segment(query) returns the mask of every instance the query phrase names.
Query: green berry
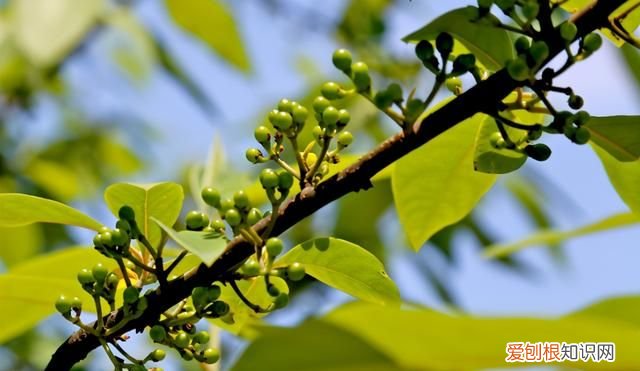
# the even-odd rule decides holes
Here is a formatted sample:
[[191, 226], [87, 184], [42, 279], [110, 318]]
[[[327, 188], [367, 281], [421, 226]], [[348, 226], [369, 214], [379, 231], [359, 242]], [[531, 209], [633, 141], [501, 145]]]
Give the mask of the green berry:
[[125, 205], [120, 208], [118, 213], [119, 219], [127, 220], [127, 221], [131, 222], [135, 222], [135, 213], [133, 209], [129, 206]]
[[314, 138], [316, 141], [320, 141], [320, 139], [323, 135], [324, 131], [323, 128], [318, 125], [312, 129], [312, 134]]
[[99, 240], [101, 245], [107, 247], [112, 247], [114, 246], [114, 242], [113, 240], [111, 231], [104, 231], [106, 232], [101, 232], [99, 235]]
[[117, 246], [124, 246], [128, 244], [129, 243], [129, 239], [127, 233], [117, 228], [111, 231], [112, 239], [113, 244]]
[[121, 219], [116, 222], [116, 229], [120, 229], [122, 231], [127, 234], [127, 238], [129, 238], [131, 235], [132, 230], [131, 225], [128, 221]]
[[180, 352], [180, 354], [183, 360], [188, 361], [190, 361], [194, 359], [194, 356], [192, 351], [188, 349], [181, 349]]
[[339, 119], [339, 110], [332, 106], [329, 106], [323, 111], [322, 116], [322, 120], [327, 126], [332, 127], [336, 125]]
[[343, 131], [338, 135], [337, 140], [338, 145], [342, 147], [346, 147], [350, 145], [353, 141], [353, 135], [348, 131]]
[[81, 269], [77, 275], [77, 278], [81, 285], [88, 285], [92, 284], [96, 281], [95, 280], [90, 270], [86, 269]]
[[56, 300], [55, 305], [56, 310], [62, 314], [66, 314], [70, 312], [72, 305], [72, 300], [62, 295]]
[[575, 136], [576, 131], [576, 127], [570, 124], [568, 124], [564, 126], [563, 131], [564, 134], [568, 139], [573, 140]]
[[217, 362], [220, 358], [220, 354], [218, 350], [213, 348], [206, 348], [202, 354], [205, 363], [209, 364], [213, 364]]
[[260, 272], [260, 265], [256, 260], [252, 259], [248, 259], [243, 265], [242, 267], [242, 271], [245, 275], [250, 276], [257, 276]]
[[446, 88], [456, 96], [461, 94], [463, 88], [461, 79], [457, 77], [451, 77], [446, 80], [445, 84]]
[[216, 219], [212, 221], [210, 225], [212, 229], [216, 230], [217, 231], [224, 231], [225, 227], [225, 225], [223, 221], [219, 219]]
[[255, 148], [250, 148], [245, 152], [245, 156], [247, 160], [251, 163], [256, 164], [260, 162], [264, 158], [262, 153], [259, 149]]
[[293, 186], [294, 180], [293, 176], [288, 172], [284, 170], [280, 170], [277, 172], [278, 178], [278, 188], [282, 190], [287, 190], [291, 188]]
[[570, 42], [574, 40], [576, 36], [578, 31], [577, 26], [572, 22], [568, 21], [563, 23], [562, 24], [559, 29], [562, 39], [566, 41], [566, 42]]
[[224, 212], [229, 209], [234, 207], [234, 201], [230, 198], [225, 199], [221, 200], [220, 205], [219, 211], [222, 212]]
[[95, 235], [93, 239], [93, 245], [96, 247], [101, 248], [99, 247], [104, 247], [102, 243], [102, 237], [101, 233], [99, 233]]
[[92, 274], [96, 282], [100, 285], [104, 283], [107, 276], [109, 272], [107, 268], [100, 263], [97, 263], [92, 269]]
[[208, 294], [207, 292], [207, 288], [203, 287], [195, 287], [192, 291], [191, 295], [192, 301], [195, 307], [199, 309], [203, 308], [208, 302], [207, 298]]
[[594, 32], [592, 32], [584, 37], [582, 41], [582, 46], [584, 50], [588, 53], [592, 53], [598, 50], [602, 45], [602, 37], [598, 34]]
[[197, 211], [190, 211], [186, 216], [185, 221], [187, 229], [197, 231], [201, 230], [206, 227], [209, 223], [209, 219], [207, 215], [201, 212]]
[[493, 148], [498, 149], [504, 149], [506, 146], [506, 142], [500, 132], [496, 132], [492, 133], [489, 139], [490, 144]]
[[76, 311], [80, 311], [82, 308], [82, 300], [77, 297], [73, 297], [71, 300], [71, 308]]
[[258, 142], [262, 144], [267, 143], [270, 141], [271, 136], [270, 132], [268, 128], [264, 126], [260, 126], [256, 128], [254, 132], [254, 136], [257, 141]]
[[360, 92], [367, 91], [371, 85], [371, 79], [369, 74], [368, 67], [365, 63], [361, 62], [355, 62], [351, 67], [351, 78], [356, 88]]
[[530, 43], [529, 38], [525, 37], [526, 36], [522, 36], [517, 39], [516, 40], [514, 44], [515, 49], [518, 54], [522, 54], [526, 53], [529, 49], [530, 47]]
[[123, 291], [123, 299], [124, 303], [131, 304], [135, 303], [139, 298], [139, 293], [140, 295], [139, 289], [135, 288], [137, 287], [130, 286]]
[[251, 226], [255, 225], [258, 222], [262, 219], [262, 214], [260, 210], [256, 208], [251, 208], [247, 214], [247, 223]]
[[263, 188], [267, 189], [271, 189], [277, 187], [279, 183], [279, 178], [275, 171], [271, 169], [265, 169], [261, 171], [259, 178]]
[[338, 126], [345, 126], [350, 122], [351, 118], [351, 116], [349, 112], [345, 109], [340, 109], [338, 112]]
[[484, 9], [488, 9], [493, 5], [494, 1], [495, 0], [478, 0], [477, 3], [479, 8]]
[[426, 40], [421, 40], [416, 46], [415, 51], [416, 55], [419, 59], [423, 61], [427, 61], [432, 57], [434, 56], [434, 50], [433, 46], [430, 42]]
[[120, 279], [115, 273], [109, 273], [109, 274], [106, 279], [106, 283], [107, 287], [112, 288], [116, 288], [119, 283]]
[[452, 73], [459, 75], [463, 74], [471, 70], [475, 67], [476, 63], [476, 57], [472, 54], [462, 54], [457, 56], [453, 63], [453, 68]]
[[526, 146], [524, 150], [527, 155], [531, 158], [538, 161], [546, 161], [550, 157], [551, 153], [551, 149], [543, 143], [537, 143], [539, 144], [534, 144]]
[[549, 56], [550, 51], [548, 45], [543, 41], [537, 41], [533, 43], [529, 49], [529, 54], [534, 62], [537, 64], [543, 63]]
[[278, 104], [277, 109], [282, 112], [291, 113], [293, 109], [294, 104], [295, 103], [285, 98], [284, 98], [280, 100]]
[[163, 360], [166, 356], [166, 354], [164, 350], [160, 349], [156, 349], [149, 354], [149, 359], [154, 362], [158, 362]]
[[454, 43], [453, 37], [449, 33], [441, 32], [436, 38], [436, 48], [441, 55], [446, 59], [453, 49]]
[[276, 298], [274, 301], [274, 305], [276, 309], [282, 308], [286, 306], [289, 302], [289, 296], [287, 293], [281, 292]]
[[534, 141], [540, 139], [543, 133], [542, 126], [543, 125], [535, 125], [528, 131], [527, 135], [527, 139], [530, 141]]
[[585, 124], [589, 121], [590, 117], [589, 113], [585, 111], [580, 111], [576, 113], [574, 117], [574, 121], [576, 125], [581, 126]]
[[519, 81], [523, 81], [528, 79], [530, 72], [529, 68], [526, 62], [523, 58], [518, 58], [509, 60], [506, 64], [507, 71], [512, 79]]
[[298, 281], [305, 277], [305, 269], [303, 265], [299, 263], [295, 262], [294, 263], [288, 266], [286, 272], [286, 276], [289, 280], [294, 281]]
[[293, 122], [292, 116], [288, 113], [283, 111], [280, 111], [274, 118], [272, 122], [273, 126], [277, 129], [281, 131], [284, 131], [290, 128]]
[[572, 95], [569, 97], [568, 104], [571, 108], [576, 110], [582, 108], [583, 104], [584, 106], [584, 101], [582, 97], [578, 95]]
[[280, 254], [284, 247], [283, 241], [278, 238], [274, 237], [268, 239], [265, 245], [267, 251], [270, 257], [274, 257]]
[[301, 105], [297, 105], [293, 108], [292, 115], [293, 121], [296, 123], [303, 123], [305, 122], [309, 114], [308, 109]]
[[210, 336], [208, 332], [206, 331], [200, 331], [193, 337], [192, 342], [198, 344], [205, 344], [209, 342], [210, 338]]
[[218, 316], [222, 316], [226, 315], [229, 311], [230, 307], [229, 306], [226, 302], [219, 300], [215, 300], [211, 305], [211, 309], [214, 314]]
[[591, 137], [590, 131], [587, 128], [583, 127], [578, 127], [574, 135], [573, 141], [577, 144], [582, 145], [588, 143]]
[[423, 104], [422, 100], [415, 98], [408, 101], [406, 107], [406, 118], [408, 122], [414, 122], [420, 115], [424, 110]]
[[271, 284], [270, 284], [267, 289], [268, 294], [273, 297], [277, 297], [280, 293], [280, 291], [275, 285]]
[[312, 106], [315, 112], [319, 114], [322, 114], [326, 108], [328, 108], [331, 104], [329, 100], [322, 96], [319, 96], [314, 99]]
[[238, 225], [242, 222], [242, 217], [238, 210], [236, 208], [232, 208], [228, 210], [227, 210], [224, 215], [227, 222], [230, 226], [234, 227]]
[[530, 21], [536, 18], [540, 10], [539, 5], [536, 0], [532, 1], [529, 1], [523, 5], [521, 10], [523, 15], [527, 21]]
[[350, 70], [352, 62], [352, 55], [348, 50], [344, 49], [338, 49], [333, 53], [332, 58], [333, 65], [338, 69], [346, 73]]
[[212, 302], [216, 300], [220, 297], [221, 293], [221, 288], [217, 285], [213, 285], [206, 288], [206, 298], [208, 302]]
[[235, 192], [233, 197], [234, 201], [235, 207], [239, 209], [245, 209], [249, 207], [250, 205], [250, 201], [248, 195], [242, 190], [238, 190], [240, 191]]
[[162, 325], [154, 325], [149, 331], [149, 335], [151, 339], [155, 342], [161, 342], [166, 338], [167, 334], [167, 333], [165, 329]]
[[185, 348], [189, 346], [190, 340], [188, 334], [183, 331], [180, 331], [173, 340], [173, 344], [178, 348]]
[[[208, 205], [214, 207], [219, 207], [220, 205], [221, 196], [219, 191], [218, 190], [211, 187], [205, 187], [201, 192], [201, 197], [204, 202]], [[262, 128], [264, 128], [263, 125]]]
[[374, 103], [379, 109], [384, 110], [388, 108], [392, 105], [393, 101], [392, 101], [391, 97], [386, 90], [382, 90], [377, 92], [374, 96]]
[[326, 98], [329, 100], [335, 100], [341, 98], [341, 89], [339, 85], [337, 83], [333, 82], [327, 82], [322, 85], [321, 90], [321, 94]]

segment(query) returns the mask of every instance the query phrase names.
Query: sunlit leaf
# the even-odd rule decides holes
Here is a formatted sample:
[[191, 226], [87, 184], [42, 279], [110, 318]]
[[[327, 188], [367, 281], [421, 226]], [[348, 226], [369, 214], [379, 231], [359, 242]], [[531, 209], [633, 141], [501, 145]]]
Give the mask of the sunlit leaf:
[[604, 150], [596, 145], [593, 145], [593, 148], [600, 159], [605, 169], [611, 183], [621, 198], [634, 213], [640, 216], [640, 194], [639, 190], [640, 180], [640, 159], [633, 162], [620, 162]]
[[623, 214], [616, 214], [590, 224], [571, 230], [564, 231], [548, 230], [543, 230], [516, 242], [490, 246], [485, 249], [483, 253], [485, 257], [492, 258], [505, 256], [521, 250], [527, 247], [551, 245], [557, 244], [569, 239], [609, 230], [626, 227], [635, 224], [640, 223], [640, 217], [632, 213], [625, 213]]
[[105, 37], [107, 46], [114, 62], [135, 82], [145, 81], [150, 75], [153, 70], [157, 57], [155, 51], [153, 38], [132, 12], [128, 9], [123, 8], [110, 12], [106, 19], [106, 23], [110, 28]]
[[600, 318], [618, 321], [632, 325], [637, 328], [640, 327], [640, 316], [637, 315], [640, 311], [640, 296], [626, 296], [607, 299], [595, 303], [577, 311], [569, 315], [568, 317], [577, 317], [575, 318], [585, 317]]
[[243, 71], [249, 71], [251, 67], [241, 36], [231, 13], [221, 1], [217, 0], [164, 0], [167, 8], [174, 21], [181, 27], [203, 41], [214, 51], [228, 62]]
[[317, 238], [296, 246], [275, 262], [274, 266], [284, 266], [297, 262], [303, 264], [307, 274], [328, 285], [363, 300], [379, 304], [397, 304], [400, 300], [397, 288], [386, 272], [381, 262], [370, 253], [361, 247], [343, 240], [332, 238]]
[[211, 233], [191, 231], [182, 231], [178, 232], [167, 226], [157, 219], [153, 217], [150, 218], [165, 231], [170, 238], [183, 248], [199, 258], [208, 266], [211, 266], [215, 260], [219, 257], [226, 247], [227, 243], [221, 236]]
[[118, 216], [118, 211], [122, 206], [127, 205], [133, 208], [138, 226], [154, 247], [161, 241], [161, 230], [159, 226], [151, 220], [151, 216], [155, 218], [166, 225], [172, 226], [178, 218], [181, 209], [184, 196], [182, 188], [180, 185], [173, 183], [160, 183], [148, 185], [139, 185], [124, 183], [110, 185], [106, 190], [104, 196], [107, 205], [114, 215]]
[[608, 117], [591, 117], [585, 126], [591, 134], [591, 141], [620, 161], [629, 162], [640, 159], [640, 116], [610, 116]]
[[44, 240], [42, 231], [40, 226], [32, 224], [24, 226], [11, 228], [0, 227], [0, 259], [5, 266], [10, 267], [27, 259], [37, 254], [44, 246]]
[[9, 227], [16, 227], [36, 223], [48, 223], [72, 225], [98, 231], [103, 225], [80, 211], [56, 201], [24, 194], [12, 193], [0, 193], [0, 226]]

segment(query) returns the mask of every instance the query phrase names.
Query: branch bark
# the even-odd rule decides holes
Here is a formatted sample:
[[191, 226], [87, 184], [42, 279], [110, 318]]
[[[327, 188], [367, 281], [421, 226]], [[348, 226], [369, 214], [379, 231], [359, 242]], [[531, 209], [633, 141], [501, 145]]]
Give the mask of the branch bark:
[[[321, 183], [315, 188], [307, 187], [283, 205], [273, 231], [274, 235], [280, 234], [324, 206], [349, 193], [369, 189], [372, 185], [370, 179], [386, 167], [405, 155], [475, 114], [492, 111], [502, 99], [523, 83], [512, 80], [504, 69], [499, 71], [414, 125], [413, 130], [407, 133], [399, 133], [389, 138], [353, 165]], [[177, 302], [188, 296], [194, 287], [203, 286], [220, 279], [227, 273], [236, 269], [254, 252], [253, 246], [241, 238], [235, 238], [228, 245], [221, 257], [210, 267], [202, 265], [185, 275], [170, 282], [162, 292], [158, 289], [147, 295], [149, 306], [142, 316], [132, 321], [113, 335], [113, 339], [132, 330], [141, 331]], [[75, 333], [62, 343], [53, 355], [46, 369], [52, 371], [68, 370], [101, 344], [96, 337], [81, 330]], [[578, 30], [578, 36], [582, 36], [608, 24], [608, 16], [626, 0], [596, 0], [573, 18]], [[551, 51], [549, 60], [565, 49], [560, 37], [556, 37], [552, 40], [546, 40]], [[122, 317], [122, 311], [117, 311], [108, 315], [104, 319], [105, 323], [113, 323]], [[267, 226], [268, 218], [253, 226], [260, 234]]]

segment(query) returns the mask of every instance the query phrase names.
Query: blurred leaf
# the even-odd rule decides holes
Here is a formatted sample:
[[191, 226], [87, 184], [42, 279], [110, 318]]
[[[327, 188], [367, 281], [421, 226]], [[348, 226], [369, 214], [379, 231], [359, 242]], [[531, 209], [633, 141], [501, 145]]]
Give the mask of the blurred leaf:
[[231, 13], [220, 0], [165, 0], [166, 7], [175, 22], [181, 27], [203, 41], [213, 50], [228, 62], [243, 71], [247, 72], [251, 69], [249, 60], [235, 22]]
[[0, 275], [0, 343], [3, 343], [32, 327], [47, 316], [55, 312], [54, 304], [59, 295], [63, 295], [71, 297], [76, 296], [83, 300], [83, 311], [95, 312], [92, 297], [82, 289], [76, 278], [76, 273], [83, 268], [90, 268], [99, 262], [110, 268], [115, 268], [115, 262], [104, 257], [92, 249], [80, 247], [72, 247], [49, 254], [37, 257], [14, 267], [7, 273]]
[[[481, 123], [475, 139], [474, 168], [477, 171], [492, 174], [504, 174], [512, 172], [523, 166], [528, 157], [522, 152], [511, 149], [497, 149], [491, 145], [490, 140], [494, 134], [499, 132], [495, 119], [488, 117]], [[505, 126], [506, 131], [513, 142], [517, 143], [527, 136], [527, 132], [510, 127]]]
[[295, 329], [281, 328], [269, 328], [265, 335], [252, 342], [235, 364], [230, 370], [235, 371], [250, 371], [262, 369], [268, 370], [275, 369], [282, 371], [297, 371], [301, 370], [318, 371], [391, 371], [402, 370], [389, 357], [358, 337], [336, 326], [316, 320], [309, 320]]
[[40, 67], [51, 67], [66, 57], [86, 36], [102, 12], [104, 4], [104, 0], [12, 0], [10, 4], [13, 24], [14, 36], [18, 46], [32, 62]]
[[44, 246], [44, 240], [40, 226], [36, 225], [27, 225], [22, 227], [8, 228], [0, 227], [0, 258], [6, 267], [10, 267], [27, 259], [30, 258], [40, 252]]
[[633, 212], [640, 216], [640, 194], [638, 186], [640, 183], [640, 160], [632, 162], [621, 162], [617, 160], [604, 150], [593, 144], [593, 148], [600, 159], [605, 169], [611, 183], [620, 197]]
[[153, 69], [157, 56], [155, 51], [153, 38], [139, 21], [131, 10], [127, 8], [121, 7], [111, 11], [106, 19], [107, 24], [111, 27], [112, 32], [108, 34], [107, 40], [113, 61], [135, 82], [146, 80], [150, 75]]
[[168, 236], [179, 245], [189, 252], [201, 259], [209, 268], [213, 263], [222, 253], [228, 243], [220, 236], [212, 233], [189, 231], [182, 231], [178, 232], [167, 226], [154, 217], [150, 217], [154, 222], [167, 233]]
[[385, 30], [384, 14], [392, 3], [390, 0], [351, 0], [345, 8], [342, 18], [337, 28], [338, 36], [347, 42], [356, 44], [365, 43], [371, 39], [375, 40], [380, 38]]
[[473, 168], [474, 145], [475, 133], [486, 117], [481, 115], [475, 115], [442, 134], [396, 162], [393, 169], [392, 184], [394, 199], [399, 218], [413, 248], [417, 250], [437, 232], [447, 226], [458, 222], [469, 213], [496, 181], [496, 175], [475, 172]]
[[105, 190], [104, 197], [107, 205], [113, 214], [117, 217], [119, 209], [123, 206], [127, 205], [133, 208], [137, 224], [141, 231], [155, 248], [161, 240], [161, 229], [156, 223], [152, 222], [151, 217], [155, 218], [166, 225], [173, 225], [177, 219], [180, 213], [184, 196], [182, 188], [180, 185], [173, 183], [160, 183], [145, 185], [137, 185], [125, 183], [118, 183], [110, 186]]
[[[412, 41], [417, 42], [423, 40], [434, 40], [442, 32], [450, 33], [453, 37], [459, 41], [475, 55], [483, 65], [492, 70], [498, 70], [509, 60], [515, 57], [511, 39], [508, 32], [493, 26], [486, 19], [478, 20], [478, 8], [470, 6], [453, 10], [440, 16], [420, 29], [404, 37], [403, 41], [408, 42]], [[490, 15], [492, 21], [498, 21], [494, 16]]]
[[483, 255], [488, 258], [492, 258], [504, 256], [517, 252], [529, 246], [551, 245], [560, 243], [568, 239], [608, 230], [625, 227], [635, 224], [640, 223], [640, 217], [632, 213], [625, 213], [621, 214], [617, 214], [576, 229], [567, 231], [559, 231], [549, 230], [538, 232], [522, 240], [513, 243], [489, 246], [484, 250]]
[[33, 182], [55, 198], [64, 201], [70, 201], [80, 193], [80, 182], [76, 173], [70, 168], [58, 162], [41, 159], [32, 159], [25, 167], [23, 171]]
[[607, 117], [593, 117], [584, 125], [591, 132], [591, 141], [620, 161], [629, 162], [638, 160], [640, 157], [640, 116], [611, 116]]
[[387, 274], [382, 263], [366, 250], [359, 246], [343, 240], [332, 238], [317, 238], [296, 246], [289, 251], [274, 263], [275, 267], [287, 266], [295, 262], [303, 264], [307, 274], [332, 287], [345, 292], [359, 299], [379, 304], [397, 305], [400, 300], [398, 289]]
[[640, 296], [626, 296], [607, 299], [590, 305], [571, 314], [567, 317], [573, 318], [590, 317], [614, 320], [626, 323], [636, 327], [640, 327], [640, 316], [637, 315], [640, 313]]
[[0, 193], [0, 226], [7, 227], [15, 227], [27, 225], [34, 223], [48, 223], [72, 225], [97, 231], [103, 225], [80, 211], [56, 201], [24, 194], [12, 193]]
[[[640, 11], [637, 10], [632, 12], [620, 22], [619, 22], [627, 32], [632, 33], [640, 23]], [[571, 13], [575, 13], [588, 6], [592, 2], [589, 0], [569, 0], [561, 4], [562, 8]], [[618, 47], [622, 47], [626, 42], [606, 28], [599, 29], [612, 43]], [[627, 1], [612, 13], [608, 18], [611, 20], [615, 18], [636, 4], [632, 1]]]
[[626, 45], [621, 48], [622, 55], [627, 64], [628, 70], [635, 80], [636, 82], [636, 86], [640, 85], [640, 51], [629, 45]]

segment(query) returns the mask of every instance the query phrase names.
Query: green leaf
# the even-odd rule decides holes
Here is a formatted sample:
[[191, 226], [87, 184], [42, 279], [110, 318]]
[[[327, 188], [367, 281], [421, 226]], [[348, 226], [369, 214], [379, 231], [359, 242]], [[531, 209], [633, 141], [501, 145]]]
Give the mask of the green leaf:
[[161, 241], [161, 228], [150, 220], [152, 216], [166, 225], [173, 225], [177, 219], [181, 209], [184, 196], [182, 188], [180, 185], [173, 183], [160, 183], [148, 185], [137, 185], [125, 183], [120, 183], [109, 186], [106, 190], [104, 196], [107, 205], [116, 217], [120, 208], [125, 205], [132, 207], [135, 212], [136, 222], [143, 233], [154, 247]]
[[149, 33], [131, 10], [123, 7], [110, 12], [104, 21], [109, 27], [109, 31], [107, 39], [107, 46], [110, 56], [115, 64], [122, 69], [134, 83], [138, 83], [147, 81], [153, 71], [157, 57], [154, 45], [154, 39]]
[[640, 313], [640, 296], [627, 296], [623, 297], [612, 298], [597, 302], [567, 316], [577, 318], [586, 317], [599, 318], [613, 320], [623, 322], [631, 325], [637, 328], [640, 327], [640, 316], [637, 315]]
[[10, 267], [27, 259], [37, 254], [44, 246], [44, 237], [40, 225], [27, 225], [25, 226], [10, 228], [0, 227], [0, 258], [5, 266]]
[[604, 150], [596, 145], [593, 145], [593, 148], [600, 159], [605, 169], [611, 183], [621, 198], [634, 213], [640, 216], [640, 194], [638, 185], [640, 185], [640, 160], [633, 162], [620, 162]]
[[286, 266], [296, 262], [303, 264], [307, 274], [328, 285], [363, 300], [379, 304], [396, 305], [400, 300], [397, 288], [386, 272], [381, 262], [370, 253], [361, 247], [343, 240], [332, 238], [317, 238], [298, 245], [293, 248], [274, 263], [276, 267]]
[[0, 343], [3, 343], [27, 330], [49, 315], [55, 312], [54, 304], [59, 295], [76, 296], [83, 300], [83, 311], [95, 312], [93, 301], [76, 280], [76, 273], [83, 268], [90, 268], [97, 263], [101, 263], [110, 268], [115, 268], [115, 262], [104, 257], [92, 249], [80, 247], [72, 247], [35, 258], [14, 267], [5, 274], [0, 275]]
[[[490, 144], [490, 139], [494, 133], [499, 133], [495, 120], [491, 116], [483, 120], [477, 133], [475, 142], [474, 165], [474, 169], [480, 172], [492, 174], [504, 174], [512, 172], [523, 166], [527, 159], [527, 156], [521, 152], [510, 149], [496, 149]], [[525, 131], [509, 127], [505, 127], [510, 139], [516, 143], [523, 139], [527, 135]]]
[[473, 165], [475, 133], [484, 120], [484, 115], [475, 115], [435, 138], [431, 141], [396, 162], [392, 175], [392, 187], [395, 203], [399, 218], [413, 248], [417, 250], [438, 231], [461, 220], [473, 209], [483, 196], [492, 186], [496, 179], [496, 175], [475, 172]]
[[507, 61], [515, 57], [511, 39], [507, 31], [491, 26], [490, 22], [498, 20], [492, 16], [490, 21], [484, 20], [476, 21], [478, 14], [477, 8], [470, 6], [450, 11], [437, 18], [427, 25], [403, 38], [405, 42], [425, 40], [434, 40], [440, 32], [448, 32], [474, 54], [483, 65], [492, 70], [501, 69]]
[[530, 246], [541, 246], [557, 244], [569, 239], [618, 228], [626, 227], [635, 224], [640, 223], [640, 217], [632, 213], [624, 213], [622, 214], [616, 214], [593, 223], [572, 230], [564, 231], [547, 230], [536, 233], [519, 241], [511, 243], [491, 246], [487, 247], [483, 254], [486, 258], [494, 258], [509, 255]]
[[593, 117], [584, 125], [591, 132], [591, 141], [606, 151], [618, 160], [626, 162], [637, 161], [640, 157], [640, 116], [610, 116], [608, 117]]
[[185, 30], [202, 40], [214, 51], [231, 64], [243, 71], [247, 72], [251, 69], [249, 60], [243, 45], [241, 37], [231, 13], [220, 0], [165, 0], [166, 7], [175, 22]]
[[103, 0], [14, 0], [10, 3], [15, 39], [17, 45], [33, 63], [41, 67], [51, 67], [66, 57], [83, 39], [94, 25], [102, 11], [104, 4]]
[[[500, 319], [463, 316], [453, 316], [426, 310], [405, 310], [360, 304], [344, 306], [328, 315], [325, 320], [349, 332], [380, 350], [402, 367], [415, 370], [491, 369], [505, 367], [506, 344], [513, 341], [532, 342], [558, 341], [570, 343], [589, 342], [614, 342], [616, 346], [615, 369], [640, 369], [640, 353], [636, 351], [640, 336], [640, 327], [600, 318], [590, 317], [553, 319], [510, 318]], [[577, 363], [570, 365], [581, 369], [611, 369], [613, 365], [606, 362]]]
[[625, 61], [626, 61], [627, 69], [631, 75], [635, 80], [636, 86], [640, 85], [640, 51], [630, 45], [625, 45], [620, 49]]
[[80, 211], [56, 201], [24, 194], [12, 193], [0, 193], [0, 226], [7, 227], [15, 227], [27, 225], [34, 223], [48, 223], [72, 225], [97, 231], [103, 225]]
[[177, 232], [164, 224], [159, 220], [153, 217], [150, 218], [169, 235], [168, 236], [182, 247], [197, 257], [208, 266], [211, 266], [216, 259], [222, 254], [227, 244], [227, 242], [220, 236], [214, 233], [199, 232], [193, 231], [183, 231]]

